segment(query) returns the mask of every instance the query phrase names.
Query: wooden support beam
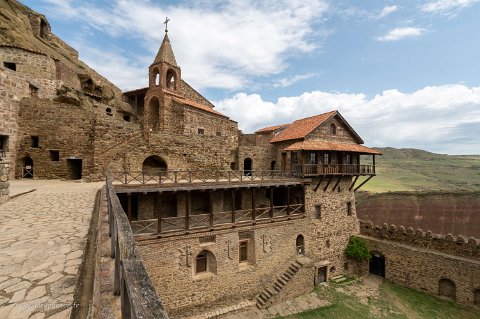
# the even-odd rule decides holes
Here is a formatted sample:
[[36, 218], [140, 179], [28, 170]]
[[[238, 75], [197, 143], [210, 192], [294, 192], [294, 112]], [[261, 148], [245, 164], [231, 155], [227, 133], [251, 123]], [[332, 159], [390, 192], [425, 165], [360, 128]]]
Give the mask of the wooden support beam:
[[316, 192], [321, 184], [323, 180], [323, 176], [324, 178], [323, 174], [322, 176], [320, 176], [319, 182], [317, 184], [314, 190], [314, 192]]
[[236, 204], [236, 191], [237, 190], [233, 189], [231, 191], [231, 212], [232, 210], [231, 222], [234, 226], [235, 225], [236, 217], [235, 218]]
[[375, 175], [376, 174], [375, 169], [375, 155], [373, 155], [373, 174]]
[[349, 191], [351, 191], [356, 183], [359, 177], [359, 175], [358, 175], [356, 176], [355, 176], [354, 180], [349, 188]]
[[255, 188], [251, 188], [251, 192], [252, 206], [252, 220], [255, 221], [256, 217], [256, 195]]
[[161, 233], [161, 194], [159, 191], [156, 195], [156, 201], [157, 219], [158, 219], [157, 226], [157, 233]]
[[287, 186], [286, 199], [287, 208], [286, 210], [288, 216], [290, 213], [290, 195], [291, 195], [290, 191], [290, 187]]
[[373, 175], [370, 176], [357, 187], [354, 189], [354, 193], [355, 192], [360, 188], [372, 178], [373, 178]]
[[132, 217], [132, 202], [131, 195], [132, 195], [131, 193], [127, 193], [127, 213], [128, 219], [131, 223]]
[[335, 191], [336, 187], [337, 187], [341, 180], [342, 176], [338, 176], [338, 179], [332, 190], [333, 191]]
[[191, 191], [187, 191], [186, 193], [185, 206], [185, 230], [189, 231], [189, 221], [191, 210]]
[[273, 187], [271, 187], [269, 188], [270, 202], [270, 217], [272, 220], [273, 222], [273, 215], [274, 211], [273, 204]]
[[213, 227], [213, 207], [214, 195], [214, 191], [212, 190], [210, 190], [209, 195], [209, 223], [211, 230]]
[[303, 212], [305, 215], [306, 209], [305, 205], [306, 201], [306, 188], [305, 183], [302, 187], [302, 194], [303, 192], [302, 196], [303, 204], [302, 202], [303, 206]]
[[333, 178], [333, 176], [330, 176], [330, 177], [326, 185], [323, 190], [325, 192], [328, 188], [328, 187], [330, 184]]

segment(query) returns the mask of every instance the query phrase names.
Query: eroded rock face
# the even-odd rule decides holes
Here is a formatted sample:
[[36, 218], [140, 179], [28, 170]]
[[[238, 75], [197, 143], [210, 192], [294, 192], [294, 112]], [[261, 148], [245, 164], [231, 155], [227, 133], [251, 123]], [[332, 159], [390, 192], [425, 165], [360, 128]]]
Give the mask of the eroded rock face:
[[357, 193], [357, 214], [358, 218], [371, 221], [375, 224], [380, 225], [384, 223], [389, 224], [400, 225], [407, 227], [419, 228], [441, 234], [460, 234], [468, 237], [472, 236], [478, 238], [480, 237], [480, 192], [393, 192], [377, 194], [361, 193]]

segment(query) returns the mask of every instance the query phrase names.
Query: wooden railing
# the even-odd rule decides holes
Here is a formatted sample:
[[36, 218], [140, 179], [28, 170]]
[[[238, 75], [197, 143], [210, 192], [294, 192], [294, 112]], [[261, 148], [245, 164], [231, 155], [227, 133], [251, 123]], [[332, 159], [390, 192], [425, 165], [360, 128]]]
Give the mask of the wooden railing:
[[297, 164], [293, 166], [293, 170], [295, 175], [304, 177], [307, 176], [339, 175], [375, 175], [375, 165], [345, 164], [330, 164], [326, 165], [322, 164]]
[[170, 171], [161, 171], [157, 174], [153, 175], [143, 171], [133, 171], [111, 172], [112, 183], [127, 185], [150, 185], [154, 184], [167, 185], [192, 184], [196, 183], [221, 182], [249, 182], [279, 180], [287, 180], [300, 177], [297, 171], [269, 170], [248, 171], [220, 170], [174, 170]]
[[[247, 209], [214, 213], [196, 214], [190, 215], [188, 219], [184, 216], [174, 217], [162, 217], [160, 220], [160, 233], [171, 233], [195, 230], [211, 230], [238, 227], [264, 222], [272, 222], [290, 217], [299, 217], [304, 215], [304, 204], [290, 204], [290, 205], [267, 207], [263, 207], [252, 209]], [[135, 235], [148, 234], [154, 234], [158, 233], [158, 219], [150, 219], [146, 220], [131, 221], [134, 236]]]
[[111, 237], [111, 257], [115, 258], [113, 294], [120, 295], [121, 305], [121, 314], [123, 319], [168, 319], [168, 316], [156, 292], [153, 284], [138, 253], [130, 224], [117, 196], [113, 188], [110, 178], [107, 176], [106, 186], [109, 226], [109, 234]]

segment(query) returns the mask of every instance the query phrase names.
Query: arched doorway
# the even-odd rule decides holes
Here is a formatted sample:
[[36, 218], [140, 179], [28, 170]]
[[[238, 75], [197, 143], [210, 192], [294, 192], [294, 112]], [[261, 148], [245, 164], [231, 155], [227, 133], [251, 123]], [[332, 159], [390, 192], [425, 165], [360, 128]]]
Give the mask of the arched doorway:
[[33, 160], [28, 156], [27, 156], [23, 158], [22, 169], [22, 178], [33, 178]]
[[149, 108], [148, 127], [149, 127], [151, 131], [158, 131], [160, 127], [160, 109], [159, 100], [155, 97], [153, 97], [149, 102]]
[[253, 162], [251, 158], [245, 158], [244, 161], [244, 175], [247, 176], [251, 176], [252, 174], [252, 162]]
[[270, 168], [272, 171], [276, 169], [276, 162], [274, 159], [271, 163], [271, 168]]
[[305, 251], [305, 247], [304, 246], [305, 244], [303, 235], [298, 235], [296, 239], [296, 251], [298, 255], [304, 255]]
[[166, 161], [159, 156], [155, 155], [154, 155], [147, 157], [144, 161], [142, 165], [142, 170], [145, 174], [150, 175], [157, 175], [167, 170], [167, 165]]
[[385, 259], [384, 255], [378, 252], [372, 252], [370, 261], [369, 266], [369, 272], [373, 274], [378, 276], [385, 277]]
[[215, 256], [211, 251], [207, 250], [203, 250], [196, 256], [195, 263], [195, 274], [199, 274], [209, 272], [215, 274], [217, 273], [217, 265]]
[[444, 296], [450, 299], [455, 300], [456, 298], [456, 290], [455, 283], [452, 281], [448, 279], [443, 278], [439, 280], [438, 291], [439, 296]]

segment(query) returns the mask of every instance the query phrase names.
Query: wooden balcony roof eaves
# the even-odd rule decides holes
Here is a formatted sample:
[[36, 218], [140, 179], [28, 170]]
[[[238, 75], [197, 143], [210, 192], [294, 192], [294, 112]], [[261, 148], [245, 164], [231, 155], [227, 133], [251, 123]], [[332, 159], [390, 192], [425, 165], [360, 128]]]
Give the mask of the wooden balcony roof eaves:
[[115, 184], [113, 185], [116, 193], [129, 193], [136, 192], [140, 193], [173, 192], [184, 191], [207, 190], [233, 189], [240, 188], [254, 188], [269, 187], [292, 186], [297, 186], [302, 185], [308, 181], [300, 178], [296, 180], [282, 181], [266, 181], [254, 183], [218, 183], [186, 184], [182, 185], [162, 184], [133, 185]]

